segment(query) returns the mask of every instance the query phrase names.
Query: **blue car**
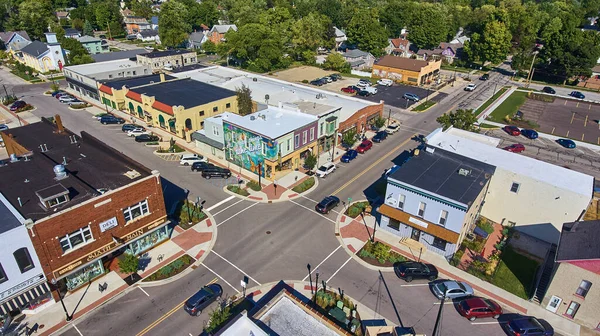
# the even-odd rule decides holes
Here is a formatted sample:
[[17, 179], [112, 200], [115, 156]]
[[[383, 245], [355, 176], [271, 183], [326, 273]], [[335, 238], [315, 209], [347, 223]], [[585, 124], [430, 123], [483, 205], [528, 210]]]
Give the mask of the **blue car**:
[[557, 143], [566, 148], [576, 148], [576, 146], [575, 142], [569, 139], [560, 139], [556, 140]]
[[355, 150], [348, 150], [341, 158], [341, 162], [348, 163], [352, 160], [355, 159], [358, 155], [357, 151]]
[[536, 139], [538, 138], [538, 134], [535, 130], [527, 129], [522, 129], [521, 132], [521, 134], [527, 138], [532, 139]]
[[585, 95], [578, 91], [572, 91], [569, 95], [575, 98], [581, 99], [585, 99]]

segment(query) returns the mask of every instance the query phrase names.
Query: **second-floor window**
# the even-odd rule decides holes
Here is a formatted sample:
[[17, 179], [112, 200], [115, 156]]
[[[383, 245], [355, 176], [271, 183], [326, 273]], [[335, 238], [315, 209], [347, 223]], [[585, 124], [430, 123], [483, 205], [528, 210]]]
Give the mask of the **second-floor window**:
[[404, 208], [405, 199], [405, 195], [401, 194], [399, 197], [398, 206], [399, 209], [403, 210]]
[[13, 255], [18, 266], [22, 274], [29, 270], [33, 268], [34, 268], [33, 262], [27, 249], [27, 248], [24, 247], [17, 250], [13, 253]]
[[214, 113], [218, 112], [218, 107], [213, 107], [213, 113]]
[[315, 130], [316, 129], [312, 128], [310, 130], [310, 141], [313, 141], [315, 136]]
[[91, 231], [89, 226], [85, 226], [87, 227], [82, 228], [64, 236], [59, 239], [63, 252], [66, 252], [76, 247], [93, 239]]
[[220, 132], [219, 131], [219, 127], [217, 126], [213, 126], [213, 133], [215, 136], [219, 136]]
[[520, 186], [520, 184], [518, 183], [513, 182], [511, 186], [510, 191], [514, 193], [518, 193]]
[[231, 108], [231, 103], [226, 103], [226, 107], [227, 109]]
[[325, 123], [321, 123], [320, 125], [320, 129], [319, 134], [323, 134], [324, 124]]
[[287, 142], [287, 150], [289, 153], [291, 144], [291, 139], [288, 139]]
[[298, 147], [299, 145], [299, 139], [300, 139], [299, 135], [295, 135], [295, 147]]
[[586, 297], [586, 296], [589, 291], [591, 287], [592, 283], [586, 280], [582, 280], [577, 290], [576, 291], [576, 295], [578, 295], [582, 297]]
[[307, 143], [307, 131], [304, 131], [303, 134], [303, 139], [302, 141], [303, 145]]
[[440, 215], [439, 222], [440, 225], [444, 226], [447, 220], [448, 215], [448, 211], [444, 210], [442, 210]]
[[2, 265], [0, 263], [0, 284], [6, 281], [8, 281], [8, 278], [4, 270], [3, 269]]
[[148, 203], [147, 200], [144, 200], [140, 202], [125, 209], [123, 209], [123, 212], [126, 222], [128, 222], [137, 218], [141, 216], [145, 215], [149, 213]]
[[424, 202], [420, 202], [419, 205], [418, 214], [416, 214], [420, 217], [424, 217], [424, 215], [426, 208], [426, 204]]
[[200, 111], [199, 114], [199, 116], [204, 116], [205, 114], [205, 112], [204, 111]]

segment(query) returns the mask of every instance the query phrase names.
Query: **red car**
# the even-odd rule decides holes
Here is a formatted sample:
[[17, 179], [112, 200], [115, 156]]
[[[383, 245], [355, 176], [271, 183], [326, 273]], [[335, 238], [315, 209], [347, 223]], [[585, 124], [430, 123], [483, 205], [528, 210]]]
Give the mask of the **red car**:
[[510, 152], [517, 153], [523, 152], [525, 150], [525, 146], [521, 144], [515, 144], [508, 146], [503, 149], [506, 150]]
[[373, 145], [373, 143], [369, 140], [363, 140], [362, 142], [356, 149], [357, 152], [362, 154], [369, 150]]
[[345, 87], [341, 89], [342, 92], [349, 93], [351, 94], [356, 93], [356, 89], [355, 91], [350, 85], [349, 87]]
[[501, 307], [497, 303], [492, 300], [484, 298], [474, 297], [472, 298], [466, 299], [459, 302], [457, 306], [457, 309], [460, 315], [472, 321], [476, 320], [478, 318], [482, 318], [491, 317], [497, 319], [503, 312]]
[[505, 126], [503, 128], [504, 131], [513, 136], [519, 136], [521, 133], [519, 128], [515, 126], [509, 125]]

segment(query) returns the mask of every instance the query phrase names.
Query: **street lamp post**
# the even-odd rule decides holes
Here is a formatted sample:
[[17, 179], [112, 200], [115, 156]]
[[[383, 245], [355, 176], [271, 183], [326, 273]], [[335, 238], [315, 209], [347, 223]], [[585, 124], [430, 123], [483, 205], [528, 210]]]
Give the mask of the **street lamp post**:
[[316, 278], [315, 282], [316, 286], [315, 293], [318, 292], [319, 280], [319, 272], [318, 268], [315, 272], [316, 276]]
[[312, 284], [311, 266], [310, 264], [309, 264], [307, 264], [308, 273], [309, 277], [309, 282], [311, 290], [311, 294], [314, 294], [314, 292]]
[[533, 68], [534, 62], [536, 57], [539, 52], [540, 51], [534, 51], [533, 54], [533, 56], [529, 71], [527, 79], [526, 88], [529, 88], [530, 82], [532, 78], [533, 72]]

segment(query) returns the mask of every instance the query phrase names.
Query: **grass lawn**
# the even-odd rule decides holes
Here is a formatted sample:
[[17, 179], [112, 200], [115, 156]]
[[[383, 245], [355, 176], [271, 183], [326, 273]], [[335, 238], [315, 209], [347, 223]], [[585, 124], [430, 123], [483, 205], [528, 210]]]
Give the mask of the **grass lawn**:
[[428, 100], [415, 107], [412, 111], [419, 112], [424, 111], [436, 104], [436, 102], [429, 100]]
[[529, 299], [530, 293], [539, 263], [516, 252], [511, 248], [507, 246], [505, 250], [502, 254], [501, 260], [492, 281], [493, 284], [524, 299]]
[[526, 101], [528, 92], [514, 92], [503, 102], [489, 115], [488, 120], [496, 122], [504, 122], [504, 117], [508, 116], [512, 117], [518, 110], [521, 105]]
[[476, 114], [481, 113], [479, 112], [483, 111], [499, 98], [505, 91], [506, 93], [507, 88], [502, 88], [497, 92], [480, 107], [476, 110], [473, 112]]

